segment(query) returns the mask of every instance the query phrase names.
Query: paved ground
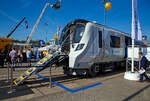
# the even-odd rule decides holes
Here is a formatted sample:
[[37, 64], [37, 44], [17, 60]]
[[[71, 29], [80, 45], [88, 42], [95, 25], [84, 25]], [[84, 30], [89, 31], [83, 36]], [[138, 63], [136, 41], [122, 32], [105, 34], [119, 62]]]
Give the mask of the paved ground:
[[[53, 80], [69, 88], [74, 89], [80, 88], [86, 86], [100, 82], [104, 83], [101, 85], [84, 90], [75, 93], [71, 93], [55, 85], [54, 84], [53, 88], [49, 88], [49, 82], [35, 76], [30, 77], [23, 85], [16, 87], [16, 92], [12, 94], [8, 94], [9, 88], [9, 84], [5, 82], [7, 77], [7, 68], [0, 68], [0, 100], [7, 101], [21, 101], [25, 100], [30, 101], [150, 101], [150, 83], [145, 82], [141, 83], [137, 83], [139, 82], [125, 80], [123, 77], [124, 73], [125, 72], [121, 70], [116, 72], [101, 74], [98, 76], [94, 78], [84, 77], [76, 77], [72, 78], [65, 75], [63, 73], [61, 68], [57, 68], [52, 70]], [[23, 68], [17, 68], [15, 72], [14, 73], [14, 78], [18, 77], [18, 76], [27, 69]], [[40, 74], [47, 77], [49, 76], [49, 69], [43, 70]]]

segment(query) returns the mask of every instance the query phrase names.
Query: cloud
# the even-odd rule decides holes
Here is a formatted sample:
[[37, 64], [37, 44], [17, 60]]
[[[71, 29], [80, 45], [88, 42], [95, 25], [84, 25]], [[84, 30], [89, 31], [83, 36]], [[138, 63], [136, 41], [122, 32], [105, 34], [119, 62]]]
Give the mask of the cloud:
[[22, 8], [25, 8], [31, 5], [34, 1], [35, 0], [21, 0], [22, 5], [23, 3]]
[[8, 19], [17, 23], [18, 21], [18, 20], [14, 18], [11, 16], [10, 16], [5, 12], [1, 10], [0, 9], [0, 14], [8, 18]]
[[28, 1], [30, 2], [25, 2], [27, 3], [23, 4], [22, 8], [25, 8], [29, 6], [34, 2], [32, 1]]
[[0, 37], [3, 37], [7, 35], [5, 34], [0, 33]]

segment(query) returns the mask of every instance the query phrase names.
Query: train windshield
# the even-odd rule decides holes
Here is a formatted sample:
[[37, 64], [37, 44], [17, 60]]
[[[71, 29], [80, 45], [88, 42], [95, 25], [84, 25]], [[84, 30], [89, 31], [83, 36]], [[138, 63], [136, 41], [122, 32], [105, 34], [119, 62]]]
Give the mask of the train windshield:
[[81, 42], [80, 41], [83, 36], [85, 29], [85, 27], [88, 22], [88, 21], [80, 19], [73, 21], [67, 24], [63, 30], [62, 31], [59, 42], [62, 47], [62, 50], [65, 51], [69, 51], [70, 49], [70, 44], [73, 44]]
[[60, 44], [66, 43], [64, 44], [69, 43], [79, 43], [83, 35], [85, 30], [85, 25], [87, 24], [81, 23], [74, 23], [76, 24], [71, 24], [73, 25], [68, 26], [65, 28], [64, 29], [62, 32], [60, 39]]
[[73, 38], [73, 43], [79, 43], [84, 33], [85, 29], [85, 25], [83, 24], [76, 24], [74, 29]]

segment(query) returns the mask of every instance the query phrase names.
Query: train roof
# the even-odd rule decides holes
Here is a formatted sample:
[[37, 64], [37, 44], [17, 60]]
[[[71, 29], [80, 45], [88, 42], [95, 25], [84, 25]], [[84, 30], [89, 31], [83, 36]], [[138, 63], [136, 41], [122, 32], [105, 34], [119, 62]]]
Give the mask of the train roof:
[[108, 29], [113, 31], [118, 32], [128, 37], [131, 37], [129, 33], [126, 33], [113, 28], [105, 26], [101, 24], [99, 24], [94, 21], [90, 21], [82, 19], [76, 19], [72, 21], [65, 26], [64, 30], [68, 27], [74, 24], [79, 23], [86, 23], [84, 24], [88, 23], [92, 23], [95, 24], [100, 27], [104, 27]]
[[[85, 24], [90, 23], [92, 23], [100, 27], [102, 27], [115, 32], [121, 33], [123, 35], [131, 38], [131, 34], [124, 32], [121, 31], [110, 27], [108, 27], [105, 25], [99, 24], [94, 21], [90, 21], [82, 19], [76, 19], [72, 21], [67, 24], [63, 30], [64, 31], [69, 27], [74, 24], [81, 23]], [[139, 41], [141, 40], [136, 40], [137, 43], [142, 43], [148, 46], [150, 46], [150, 42], [145, 40]]]

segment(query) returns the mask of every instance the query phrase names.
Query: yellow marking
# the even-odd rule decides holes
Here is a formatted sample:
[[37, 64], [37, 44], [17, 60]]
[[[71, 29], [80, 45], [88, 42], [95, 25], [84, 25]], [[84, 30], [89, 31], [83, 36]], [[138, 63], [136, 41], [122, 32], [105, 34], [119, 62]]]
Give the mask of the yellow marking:
[[36, 69], [36, 67], [31, 67], [34, 69]]
[[21, 81], [23, 78], [24, 80], [23, 76], [20, 76]]
[[53, 54], [49, 54], [49, 56], [53, 56]]
[[29, 75], [31, 73], [28, 71], [25, 72]]
[[38, 64], [43, 64], [40, 62], [38, 62]]
[[14, 81], [14, 84], [17, 85], [16, 81]]
[[49, 60], [47, 58], [43, 58], [45, 60]]

